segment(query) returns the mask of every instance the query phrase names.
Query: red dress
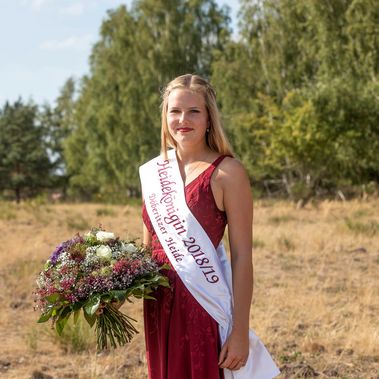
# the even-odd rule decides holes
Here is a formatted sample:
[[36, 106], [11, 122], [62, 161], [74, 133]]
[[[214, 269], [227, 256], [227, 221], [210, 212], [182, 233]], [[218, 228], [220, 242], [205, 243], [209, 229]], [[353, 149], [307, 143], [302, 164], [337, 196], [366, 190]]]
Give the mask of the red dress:
[[[217, 322], [207, 313], [187, 289], [173, 268], [163, 273], [169, 277], [171, 288], [160, 287], [153, 295], [157, 300], [144, 300], [144, 319], [147, 361], [150, 379], [224, 379], [223, 372], [218, 365], [218, 359], [221, 348]], [[210, 185], [212, 173], [225, 156], [220, 156], [202, 173], [184, 188], [187, 205], [208, 235], [216, 248], [223, 236], [227, 221], [226, 214], [217, 208]], [[153, 256], [161, 263], [170, 263], [156, 235], [144, 205], [143, 210], [143, 220], [152, 237]]]

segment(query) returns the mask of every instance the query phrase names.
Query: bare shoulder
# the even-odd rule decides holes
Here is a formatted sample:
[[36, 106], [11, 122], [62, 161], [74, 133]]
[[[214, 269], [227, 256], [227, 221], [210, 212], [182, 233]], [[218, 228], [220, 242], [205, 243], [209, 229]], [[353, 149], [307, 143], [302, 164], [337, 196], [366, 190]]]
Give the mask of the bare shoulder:
[[237, 186], [243, 184], [249, 184], [249, 179], [245, 168], [241, 162], [237, 159], [232, 157], [225, 157], [219, 165], [216, 175], [217, 180], [221, 185], [225, 185], [229, 186], [230, 185]]
[[225, 157], [217, 167], [212, 178], [212, 182], [211, 182], [213, 194], [217, 205], [220, 210], [228, 212], [233, 212], [233, 209], [241, 209], [241, 202], [246, 205], [251, 197], [251, 191], [250, 182], [246, 171], [242, 163], [238, 159], [230, 157]]

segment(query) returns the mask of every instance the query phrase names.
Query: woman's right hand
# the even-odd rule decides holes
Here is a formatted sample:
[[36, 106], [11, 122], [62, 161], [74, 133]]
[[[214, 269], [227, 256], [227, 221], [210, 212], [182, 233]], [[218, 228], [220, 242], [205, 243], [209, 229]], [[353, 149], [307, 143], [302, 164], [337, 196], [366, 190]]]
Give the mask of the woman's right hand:
[[101, 302], [98, 308], [95, 313], [97, 315], [95, 316], [100, 316], [103, 312], [103, 308], [105, 308], [106, 304], [107, 303]]
[[[111, 304], [111, 306], [117, 310], [125, 303], [125, 300], [120, 301], [116, 300], [112, 300], [110, 304]], [[95, 313], [98, 316], [102, 314], [103, 312], [104, 307], [105, 309], [106, 304], [105, 302], [101, 302], [98, 308]]]

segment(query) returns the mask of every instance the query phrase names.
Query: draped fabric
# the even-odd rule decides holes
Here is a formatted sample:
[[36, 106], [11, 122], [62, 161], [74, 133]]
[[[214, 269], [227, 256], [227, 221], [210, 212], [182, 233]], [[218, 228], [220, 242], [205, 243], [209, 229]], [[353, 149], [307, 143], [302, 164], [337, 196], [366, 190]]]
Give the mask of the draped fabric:
[[[218, 366], [218, 358], [221, 346], [217, 322], [208, 314], [187, 289], [173, 268], [164, 272], [170, 279], [170, 288], [159, 288], [153, 295], [157, 300], [144, 300], [144, 316], [146, 347], [149, 375], [149, 379], [224, 379], [223, 372]], [[227, 221], [226, 214], [217, 208], [210, 185], [211, 177], [215, 169], [226, 156], [220, 156], [204, 171], [195, 179], [185, 187], [185, 196], [188, 207], [199, 222], [216, 248], [222, 239]], [[171, 265], [156, 235], [144, 205], [142, 213], [143, 220], [152, 237], [153, 256], [162, 264], [166, 263]]]

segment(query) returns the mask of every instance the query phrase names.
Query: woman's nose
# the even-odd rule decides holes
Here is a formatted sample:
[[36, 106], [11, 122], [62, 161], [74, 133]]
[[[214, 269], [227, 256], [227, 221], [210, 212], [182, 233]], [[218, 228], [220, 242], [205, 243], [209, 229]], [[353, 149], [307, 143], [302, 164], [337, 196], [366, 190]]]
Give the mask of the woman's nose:
[[185, 112], [181, 112], [179, 120], [180, 124], [181, 123], [185, 122], [187, 118]]

